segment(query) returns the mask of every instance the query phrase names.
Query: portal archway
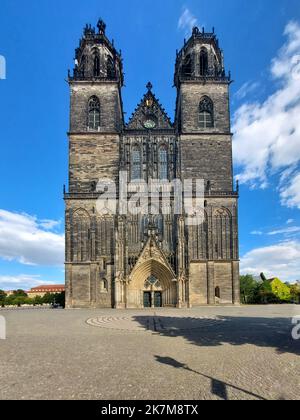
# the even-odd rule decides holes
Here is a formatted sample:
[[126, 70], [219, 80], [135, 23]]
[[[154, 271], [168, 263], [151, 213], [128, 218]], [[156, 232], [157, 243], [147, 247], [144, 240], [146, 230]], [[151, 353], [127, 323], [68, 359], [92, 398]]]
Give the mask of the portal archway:
[[[161, 307], [175, 307], [177, 303], [177, 282], [171, 270], [161, 262], [154, 259], [149, 259], [134, 269], [130, 277], [129, 283], [127, 287], [127, 308], [144, 308], [145, 304], [144, 293], [153, 293], [151, 301], [151, 306], [154, 307], [155, 292], [161, 292]], [[159, 283], [159, 289], [155, 290], [155, 287], [151, 288], [147, 287], [147, 282], [151, 277], [155, 278]]]

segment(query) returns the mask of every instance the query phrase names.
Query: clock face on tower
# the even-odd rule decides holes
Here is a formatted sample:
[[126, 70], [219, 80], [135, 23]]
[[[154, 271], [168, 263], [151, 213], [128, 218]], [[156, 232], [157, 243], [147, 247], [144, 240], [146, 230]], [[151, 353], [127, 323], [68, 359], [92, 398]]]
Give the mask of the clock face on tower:
[[146, 119], [143, 124], [145, 125], [143, 126], [147, 129], [154, 129], [156, 126], [156, 122], [152, 119]]

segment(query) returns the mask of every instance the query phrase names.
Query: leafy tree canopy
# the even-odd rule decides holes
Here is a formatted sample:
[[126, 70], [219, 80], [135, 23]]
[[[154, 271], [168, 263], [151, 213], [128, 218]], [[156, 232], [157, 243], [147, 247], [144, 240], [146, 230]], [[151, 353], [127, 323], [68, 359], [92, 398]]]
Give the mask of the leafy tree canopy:
[[277, 278], [276, 278], [270, 282], [272, 292], [279, 300], [283, 301], [287, 301], [287, 302], [291, 300], [291, 292], [290, 287]]
[[7, 295], [6, 294], [3, 290], [0, 290], [0, 302], [4, 301]]

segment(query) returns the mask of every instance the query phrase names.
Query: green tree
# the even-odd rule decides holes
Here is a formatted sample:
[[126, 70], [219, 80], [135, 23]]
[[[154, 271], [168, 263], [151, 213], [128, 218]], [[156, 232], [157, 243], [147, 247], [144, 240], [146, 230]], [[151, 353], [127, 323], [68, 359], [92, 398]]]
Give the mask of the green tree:
[[43, 305], [44, 302], [42, 297], [38, 296], [37, 295], [34, 299], [33, 297], [33, 304], [36, 305]]
[[240, 277], [240, 281], [241, 293], [242, 303], [246, 304], [250, 304], [255, 302], [255, 297], [257, 289], [258, 284], [255, 280], [252, 275], [245, 275]]
[[20, 307], [26, 303], [27, 297], [21, 296], [12, 296], [12, 305]]
[[33, 305], [33, 299], [28, 297], [26, 299], [25, 297], [24, 304], [27, 305], [31, 305], [29, 306]]
[[61, 292], [63, 293], [57, 294], [55, 296], [55, 303], [59, 305], [64, 308], [65, 308], [65, 292]]
[[2, 290], [0, 290], [0, 306], [5, 306], [5, 301], [7, 296], [5, 292]]
[[300, 285], [296, 284], [290, 287], [291, 299], [292, 302], [298, 304], [300, 303]]
[[43, 298], [43, 303], [46, 304], [53, 304], [55, 299], [55, 295], [50, 293], [47, 293]]
[[265, 304], [272, 303], [278, 303], [278, 300], [274, 294], [271, 286], [271, 282], [267, 280], [260, 284], [257, 291], [257, 303], [261, 303]]
[[0, 301], [4, 300], [5, 299], [7, 295], [6, 294], [3, 290], [0, 290]]
[[276, 297], [279, 301], [284, 302], [290, 302], [291, 298], [291, 291], [289, 286], [285, 284], [277, 278], [275, 278], [275, 279], [271, 281], [271, 288], [272, 292]]
[[13, 296], [17, 298], [17, 297], [21, 297], [25, 298], [28, 297], [28, 296], [24, 290], [19, 290], [21, 289], [17, 290], [13, 292]]

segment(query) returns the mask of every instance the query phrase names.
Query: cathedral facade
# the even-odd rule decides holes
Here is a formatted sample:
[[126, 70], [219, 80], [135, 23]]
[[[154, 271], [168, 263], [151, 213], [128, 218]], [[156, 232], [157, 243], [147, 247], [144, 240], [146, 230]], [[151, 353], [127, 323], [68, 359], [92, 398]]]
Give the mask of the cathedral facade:
[[[122, 57], [106, 34], [106, 27], [103, 21], [98, 21], [97, 30], [87, 25], [76, 52], [75, 67], [69, 78], [71, 97], [69, 143], [69, 188], [64, 193], [66, 208], [66, 308], [123, 308], [173, 307], [184, 308], [203, 305], [228, 304], [240, 304], [238, 233], [238, 189], [233, 187], [232, 137], [230, 126], [229, 93], [231, 78], [225, 71], [223, 54], [216, 35], [194, 28], [191, 37], [177, 53], [174, 82], [177, 92], [175, 119], [173, 123], [154, 94], [151, 82], [147, 85], [145, 94], [129, 121], [125, 124], [122, 100], [123, 74]], [[172, 184], [172, 180], [204, 180], [203, 215], [201, 223], [189, 225], [184, 211], [180, 215], [175, 208], [176, 192], [171, 192], [166, 212], [159, 193], [155, 207], [152, 202], [144, 211], [125, 213], [120, 209], [120, 174], [126, 174], [129, 182], [159, 180]], [[106, 179], [116, 184], [116, 212], [99, 212], [97, 204], [105, 191], [98, 188], [99, 181]]]

